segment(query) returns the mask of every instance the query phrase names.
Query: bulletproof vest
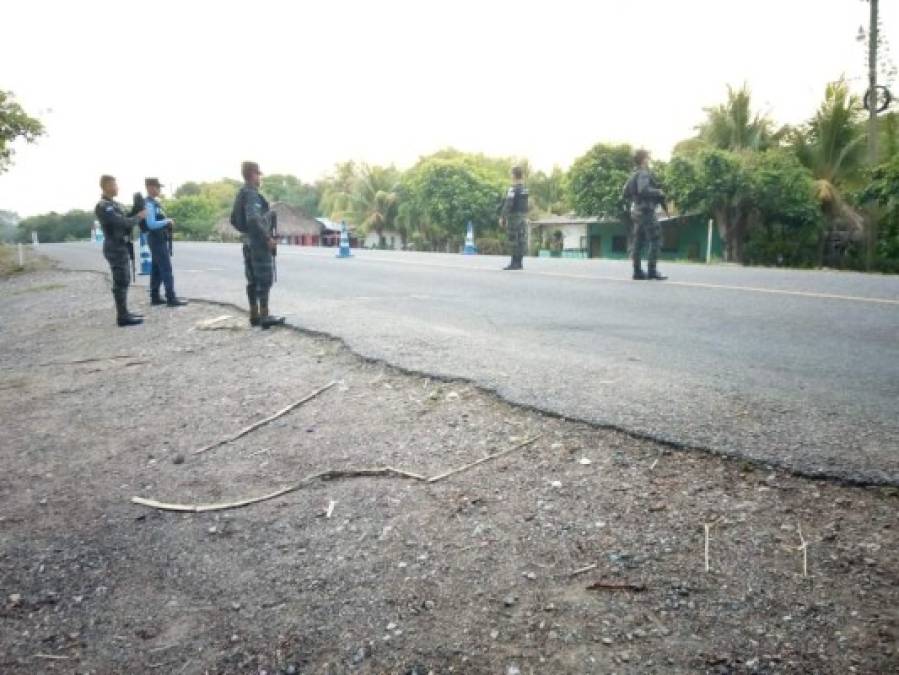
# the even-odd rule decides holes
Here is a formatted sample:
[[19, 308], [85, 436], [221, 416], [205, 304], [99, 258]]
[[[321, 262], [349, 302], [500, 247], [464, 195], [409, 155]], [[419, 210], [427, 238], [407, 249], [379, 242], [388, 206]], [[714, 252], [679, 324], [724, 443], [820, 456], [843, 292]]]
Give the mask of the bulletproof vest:
[[125, 217], [125, 212], [123, 206], [113, 200], [102, 198], [95, 209], [96, 218], [100, 223], [105, 239], [111, 241], [119, 243], [122, 242], [127, 243], [131, 241], [130, 230], [128, 233], [114, 232], [114, 228], [111, 228], [102, 216], [107, 206], [112, 205], [113, 208], [120, 216]]
[[[166, 220], [167, 216], [163, 208], [161, 203], [156, 199], [147, 198], [146, 202], [152, 201], [156, 208], [156, 220]], [[146, 227], [146, 221], [142, 219], [141, 223], [142, 227]]]
[[526, 187], [522, 185], [513, 185], [513, 201], [511, 211], [512, 213], [521, 214], [526, 214], [528, 211], [528, 191]]

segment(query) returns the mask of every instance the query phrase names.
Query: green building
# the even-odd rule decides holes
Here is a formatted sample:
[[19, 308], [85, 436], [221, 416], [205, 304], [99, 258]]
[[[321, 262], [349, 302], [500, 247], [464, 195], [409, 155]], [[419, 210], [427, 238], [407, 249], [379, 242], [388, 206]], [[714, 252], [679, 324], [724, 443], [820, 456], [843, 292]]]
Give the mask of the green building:
[[[629, 224], [621, 220], [567, 215], [563, 216], [553, 216], [529, 222], [530, 252], [538, 251], [539, 257], [595, 258], [624, 259], [629, 258]], [[723, 249], [722, 241], [716, 227], [710, 227], [706, 219], [698, 214], [659, 218], [662, 228], [662, 241], [660, 259], [705, 261], [711, 258], [721, 258]]]

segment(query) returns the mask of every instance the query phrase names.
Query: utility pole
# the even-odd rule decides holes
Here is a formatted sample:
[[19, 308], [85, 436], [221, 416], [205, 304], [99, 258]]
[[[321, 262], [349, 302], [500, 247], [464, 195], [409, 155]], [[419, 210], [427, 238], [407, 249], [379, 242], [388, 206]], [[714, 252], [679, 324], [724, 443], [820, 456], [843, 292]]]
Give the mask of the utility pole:
[[869, 45], [869, 64], [868, 111], [869, 115], [868, 126], [868, 157], [869, 163], [872, 167], [877, 163], [878, 151], [877, 114], [878, 103], [877, 88], [877, 50], [879, 38], [878, 33], [878, 0], [869, 0], [870, 8]]

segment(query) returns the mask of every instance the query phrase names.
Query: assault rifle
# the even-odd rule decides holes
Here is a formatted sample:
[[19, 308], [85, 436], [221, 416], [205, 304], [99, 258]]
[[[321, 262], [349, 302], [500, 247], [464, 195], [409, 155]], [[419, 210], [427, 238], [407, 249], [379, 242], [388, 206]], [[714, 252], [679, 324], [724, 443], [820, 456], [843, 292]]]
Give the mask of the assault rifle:
[[[129, 212], [129, 217], [133, 217], [145, 208], [145, 200], [143, 196], [140, 192], [134, 192], [132, 200], [132, 206]], [[136, 262], [133, 238], [133, 232], [129, 232], [128, 241], [129, 256], [131, 261], [132, 275], [132, 282], [136, 281]], [[140, 228], [142, 232], [146, 225], [141, 225]]]

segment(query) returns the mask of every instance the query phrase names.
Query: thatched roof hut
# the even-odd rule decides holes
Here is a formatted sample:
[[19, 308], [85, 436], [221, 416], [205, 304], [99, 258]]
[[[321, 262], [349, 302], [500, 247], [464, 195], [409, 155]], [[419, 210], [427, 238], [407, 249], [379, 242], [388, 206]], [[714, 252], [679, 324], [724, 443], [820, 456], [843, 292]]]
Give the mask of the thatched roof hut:
[[[278, 235], [284, 243], [311, 245], [317, 245], [321, 232], [321, 224], [315, 219], [308, 216], [297, 208], [283, 202], [276, 202], [271, 205], [271, 209], [277, 214]], [[214, 232], [226, 241], [235, 241], [240, 239], [240, 233], [230, 224], [229, 216], [219, 221], [214, 227]]]

